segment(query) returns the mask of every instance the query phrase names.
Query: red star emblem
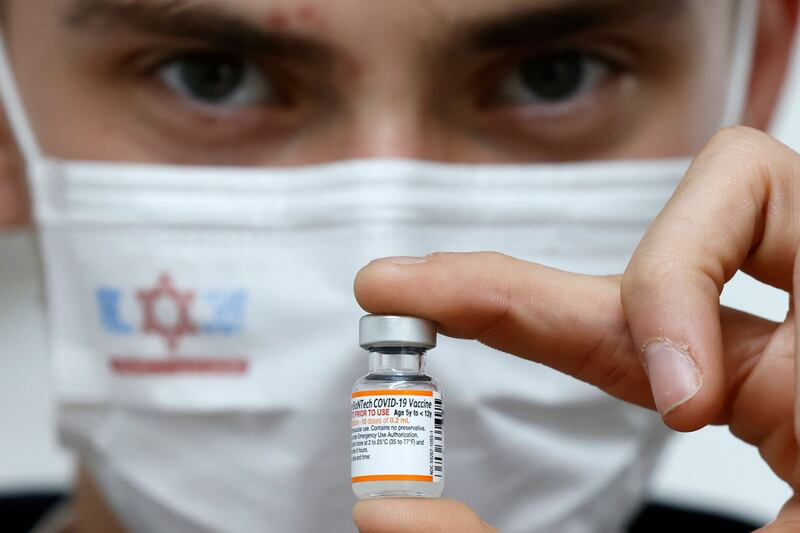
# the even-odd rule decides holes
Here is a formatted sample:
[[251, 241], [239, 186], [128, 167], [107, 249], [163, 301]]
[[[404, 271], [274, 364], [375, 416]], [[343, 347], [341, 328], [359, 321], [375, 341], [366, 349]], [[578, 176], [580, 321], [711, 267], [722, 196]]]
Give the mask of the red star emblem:
[[[189, 307], [195, 296], [194, 291], [180, 291], [174, 286], [171, 276], [165, 273], [161, 275], [156, 285], [151, 289], [137, 291], [137, 296], [142, 307], [143, 317], [143, 332], [160, 335], [163, 337], [171, 354], [176, 352], [181, 336], [197, 333], [197, 328], [189, 316]], [[161, 298], [172, 300], [177, 313], [177, 318], [173, 324], [165, 324], [158, 318], [156, 308], [157, 303]]]

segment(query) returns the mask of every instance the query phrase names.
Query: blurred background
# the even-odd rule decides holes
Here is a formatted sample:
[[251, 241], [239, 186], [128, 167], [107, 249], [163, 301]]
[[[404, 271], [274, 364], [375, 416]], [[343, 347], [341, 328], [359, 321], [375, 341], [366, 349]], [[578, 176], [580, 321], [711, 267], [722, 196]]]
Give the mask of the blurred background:
[[[0, 375], [0, 493], [67, 488], [72, 473], [70, 457], [59, 448], [55, 435], [53, 404], [48, 385], [48, 371], [42, 322], [42, 291], [30, 274], [37, 266], [32, 235], [27, 232], [0, 234], [1, 253], [0, 258]], [[652, 485], [652, 497], [659, 500], [766, 521], [773, 517], [789, 495], [789, 489], [772, 474], [760, 459], [755, 449], [734, 439], [726, 428], [712, 427], [695, 433], [675, 436], [662, 460]], [[723, 303], [775, 320], [783, 320], [789, 299], [781, 292], [764, 286], [743, 275], [738, 275], [723, 294]], [[793, 72], [773, 129], [774, 135], [800, 151], [800, 60], [795, 53]]]

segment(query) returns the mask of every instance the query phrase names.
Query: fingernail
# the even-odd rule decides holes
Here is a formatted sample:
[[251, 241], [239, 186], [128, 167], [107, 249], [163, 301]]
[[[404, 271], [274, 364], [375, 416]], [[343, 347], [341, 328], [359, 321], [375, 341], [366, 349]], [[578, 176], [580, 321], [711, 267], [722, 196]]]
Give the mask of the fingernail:
[[701, 378], [697, 368], [687, 349], [677, 344], [667, 340], [659, 339], [648, 343], [645, 347], [644, 352], [645, 367], [649, 378], [656, 406], [661, 416], [666, 416], [694, 397], [701, 387]]
[[393, 264], [400, 265], [407, 265], [424, 263], [430, 261], [430, 256], [421, 257], [401, 256], [395, 257], [388, 257], [380, 260], [389, 262]]

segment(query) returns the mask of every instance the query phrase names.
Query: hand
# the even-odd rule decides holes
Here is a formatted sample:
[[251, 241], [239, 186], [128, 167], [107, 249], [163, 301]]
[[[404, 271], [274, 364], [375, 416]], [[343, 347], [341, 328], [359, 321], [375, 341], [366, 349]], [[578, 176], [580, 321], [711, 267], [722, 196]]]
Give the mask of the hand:
[[[606, 277], [571, 274], [493, 253], [436, 254], [414, 261], [407, 258], [375, 260], [359, 272], [355, 285], [357, 300], [368, 312], [420, 316], [436, 321], [445, 335], [476, 340], [498, 349], [545, 364], [594, 385], [624, 401], [659, 410], [667, 426], [680, 431], [692, 431], [711, 423], [728, 424], [733, 435], [758, 447], [767, 464], [796, 491], [775, 522], [762, 531], [772, 533], [800, 531], [800, 459], [798, 441], [800, 419], [795, 404], [795, 359], [798, 348], [795, 315], [798, 298], [792, 297], [789, 313], [781, 324], [719, 306], [719, 295], [725, 283], [740, 269], [759, 280], [792, 293], [800, 284], [800, 156], [765, 134], [745, 128], [729, 128], [716, 135], [694, 161], [681, 185], [646, 233], [623, 276]], [[451, 502], [420, 501], [413, 504], [384, 500], [356, 505], [355, 519], [370, 531], [414, 532], [419, 520], [431, 520], [428, 531], [449, 530], [446, 521], [473, 520], [474, 527], [463, 531], [483, 531], [471, 512]], [[375, 525], [382, 508], [398, 520], [382, 528]], [[434, 514], [435, 505], [453, 512]]]

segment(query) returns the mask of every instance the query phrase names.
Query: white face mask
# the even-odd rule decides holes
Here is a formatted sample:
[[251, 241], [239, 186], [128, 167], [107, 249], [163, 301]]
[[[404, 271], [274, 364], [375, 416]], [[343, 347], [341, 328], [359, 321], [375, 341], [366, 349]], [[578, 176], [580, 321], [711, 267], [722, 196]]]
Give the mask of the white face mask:
[[[3, 58], [0, 79], [11, 118], [26, 153], [44, 263], [56, 392], [59, 398], [61, 434], [92, 473], [126, 527], [135, 532], [350, 531], [349, 389], [368, 363], [356, 340], [359, 311], [352, 296], [353, 275], [372, 258], [390, 255], [422, 255], [435, 250], [494, 250], [560, 268], [590, 273], [620, 272], [647, 226], [677, 185], [688, 161], [618, 162], [567, 165], [469, 166], [390, 160], [355, 161], [295, 169], [239, 169], [66, 162], [40, 156]], [[448, 496], [466, 501], [501, 531], [614, 532], [639, 503], [664, 434], [658, 416], [607, 397], [593, 388], [549, 370], [469, 342], [444, 339], [428, 366], [443, 382], [448, 408]], [[736, 70], [742, 88], [747, 77], [752, 21], [742, 27]]]
[[[34, 179], [50, 311], [55, 371], [62, 435], [90, 468], [128, 527], [135, 531], [262, 531], [347, 531], [352, 528], [346, 393], [351, 382], [366, 371], [367, 356], [356, 344], [356, 327], [361, 313], [352, 296], [352, 277], [369, 259], [389, 255], [422, 255], [434, 250], [494, 250], [572, 270], [618, 273], [650, 220], [670, 196], [687, 162], [619, 163], [562, 167], [464, 167], [400, 161], [362, 161], [293, 170], [186, 169], [98, 164], [43, 163]], [[442, 377], [448, 402], [448, 495], [473, 504], [504, 531], [553, 530], [551, 521], [583, 508], [573, 522], [612, 525], [636, 505], [661, 433], [658, 416], [605, 397], [601, 392], [545, 368], [493, 352], [477, 344], [447, 340], [429, 360], [432, 374]], [[509, 505], [509, 491], [526, 504]]]

